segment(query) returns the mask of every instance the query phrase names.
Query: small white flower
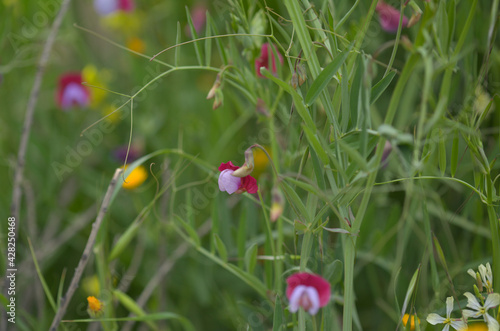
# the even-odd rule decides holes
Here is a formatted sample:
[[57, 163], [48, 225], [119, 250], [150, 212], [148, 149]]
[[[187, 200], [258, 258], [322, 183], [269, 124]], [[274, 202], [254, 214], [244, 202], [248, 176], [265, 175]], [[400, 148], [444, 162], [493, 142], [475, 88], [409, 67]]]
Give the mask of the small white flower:
[[[479, 272], [482, 282], [483, 287], [485, 287], [488, 293], [493, 293], [493, 278], [491, 266], [488, 262], [485, 267], [482, 263], [478, 268]], [[475, 270], [470, 269], [467, 271], [475, 280], [476, 278], [476, 272], [473, 271]]]
[[463, 315], [467, 318], [471, 317], [476, 318], [482, 316], [484, 320], [488, 325], [488, 331], [499, 331], [499, 323], [493, 317], [488, 314], [488, 310], [497, 306], [500, 304], [500, 294], [495, 293], [489, 294], [483, 306], [481, 305], [473, 294], [469, 292], [464, 293], [468, 300], [467, 308], [468, 307], [474, 310], [463, 309]]
[[448, 297], [446, 300], [446, 318], [434, 313], [429, 314], [426, 321], [433, 325], [440, 324], [445, 324], [443, 331], [449, 331], [450, 326], [456, 330], [461, 330], [466, 328], [466, 324], [460, 319], [452, 319], [450, 316], [453, 309], [453, 303], [454, 301], [453, 297]]

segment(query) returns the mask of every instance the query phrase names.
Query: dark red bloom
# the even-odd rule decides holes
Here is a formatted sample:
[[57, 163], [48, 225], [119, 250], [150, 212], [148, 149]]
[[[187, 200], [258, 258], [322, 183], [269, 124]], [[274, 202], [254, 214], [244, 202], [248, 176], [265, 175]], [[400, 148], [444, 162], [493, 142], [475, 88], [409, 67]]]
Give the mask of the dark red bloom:
[[58, 106], [64, 110], [70, 109], [70, 108], [75, 106], [84, 107], [88, 106], [90, 99], [90, 92], [82, 83], [82, 77], [81, 73], [69, 73], [60, 77], [59, 82], [56, 99]]
[[269, 47], [270, 43], [264, 43], [261, 48], [261, 52], [260, 57], [255, 60], [255, 70], [258, 77], [264, 77], [260, 72], [260, 67], [264, 67], [269, 70], [269, 63], [270, 63], [269, 59], [271, 58], [271, 62], [272, 68], [271, 72], [276, 75], [277, 71], [276, 62], [274, 53], [276, 53], [281, 64], [283, 64], [283, 58], [281, 54], [277, 50], [275, 46]]
[[235, 193], [240, 193], [247, 192], [253, 194], [257, 192], [258, 190], [257, 182], [255, 178], [249, 175], [241, 178], [232, 176], [232, 172], [233, 172], [241, 167], [236, 166], [230, 161], [226, 163], [221, 163], [218, 169], [221, 173], [219, 177], [219, 187], [221, 191], [226, 191], [230, 194]]
[[286, 291], [287, 298], [289, 299], [291, 312], [296, 312], [300, 306], [313, 315], [316, 314], [320, 307], [327, 305], [330, 299], [331, 294], [330, 283], [319, 275], [304, 272], [295, 274], [287, 278], [287, 283], [288, 285]]

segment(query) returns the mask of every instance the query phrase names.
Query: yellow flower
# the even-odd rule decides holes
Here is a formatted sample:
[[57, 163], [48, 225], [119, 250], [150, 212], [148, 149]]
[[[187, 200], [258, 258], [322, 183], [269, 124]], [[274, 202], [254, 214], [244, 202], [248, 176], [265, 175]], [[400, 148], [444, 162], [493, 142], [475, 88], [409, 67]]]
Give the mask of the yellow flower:
[[[405, 314], [402, 319], [402, 322], [405, 327], [407, 326], [408, 320], [410, 316], [409, 314]], [[415, 330], [415, 315], [411, 315], [411, 321], [410, 330]], [[418, 324], [420, 324], [420, 320], [417, 316], [417, 320]]]
[[143, 19], [142, 15], [136, 11], [130, 12], [118, 11], [102, 18], [102, 21], [104, 25], [112, 29], [120, 31], [127, 35], [132, 35], [136, 34], [139, 30], [141, 26], [141, 22]]
[[103, 106], [101, 112], [103, 116], [105, 116], [110, 115], [105, 119], [112, 123], [116, 123], [120, 118], [121, 114], [123, 114], [123, 112], [129, 110], [125, 108], [123, 108], [115, 112], [116, 108], [113, 105], [110, 104]]
[[127, 47], [133, 51], [143, 54], [145, 50], [145, 44], [143, 40], [137, 37], [132, 37], [127, 40]]
[[487, 324], [483, 323], [479, 322], [481, 323], [472, 323], [467, 326], [469, 327], [461, 330], [462, 331], [488, 331], [488, 327]]
[[[264, 172], [269, 164], [269, 160], [266, 155], [264, 151], [263, 151], [259, 148], [254, 148], [253, 150], [254, 162], [254, 169], [252, 175], [257, 178]], [[267, 147], [266, 149], [271, 156], [272, 156]]]
[[[127, 177], [123, 183], [122, 186], [123, 188], [131, 190], [136, 188], [142, 184], [147, 179], [148, 175], [148, 174], [144, 166], [140, 165], [140, 166], [136, 167]], [[127, 166], [124, 168], [127, 169]]]
[[104, 306], [102, 302], [100, 300], [93, 296], [89, 296], [88, 298], [87, 296], [88, 306], [88, 312], [91, 317], [97, 317], [102, 314]]
[[94, 276], [84, 278], [82, 282], [82, 287], [86, 293], [91, 294], [99, 295], [100, 293], [100, 284], [97, 275], [92, 275]]
[[[93, 86], [97, 86], [102, 88], [106, 88], [106, 83], [109, 79], [110, 75], [109, 71], [105, 70], [99, 70], [93, 65], [86, 65], [82, 71], [82, 78], [83, 82]], [[92, 87], [88, 87], [91, 94], [91, 101], [90, 106], [93, 108], [100, 104], [107, 94], [107, 91], [99, 88]]]

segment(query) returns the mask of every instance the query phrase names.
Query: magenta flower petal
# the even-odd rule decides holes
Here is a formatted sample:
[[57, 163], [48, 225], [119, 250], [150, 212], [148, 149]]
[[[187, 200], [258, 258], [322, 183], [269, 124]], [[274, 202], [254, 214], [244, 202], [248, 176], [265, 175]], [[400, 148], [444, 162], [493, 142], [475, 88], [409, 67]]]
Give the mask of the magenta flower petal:
[[[264, 67], [269, 70], [274, 74], [278, 73], [277, 72], [276, 62], [274, 52], [278, 55], [278, 58], [281, 64], [283, 64], [283, 58], [281, 54], [276, 50], [275, 46], [269, 47], [270, 43], [264, 43], [261, 48], [261, 52], [260, 57], [255, 60], [255, 70], [258, 77], [264, 77], [260, 72], [260, 67]], [[272, 70], [269, 69], [269, 59], [271, 56], [271, 60]]]
[[[388, 32], [393, 33], [397, 32], [401, 12], [395, 8], [381, 1], [377, 4], [376, 9], [379, 15], [380, 22], [382, 29]], [[408, 24], [408, 20], [406, 16], [403, 16], [402, 28], [405, 28]]]
[[235, 192], [239, 189], [241, 182], [241, 178], [235, 177], [231, 175], [234, 171], [229, 169], [225, 169], [227, 170], [223, 170], [219, 176], [218, 185], [219, 183], [219, 188], [221, 191], [225, 191], [230, 194], [236, 193]]
[[131, 0], [118, 0], [118, 9], [119, 9], [126, 12], [130, 12], [134, 10], [135, 6], [133, 1]]
[[226, 163], [221, 163], [221, 164], [218, 169], [220, 171], [222, 171], [228, 169], [233, 170], [237, 170], [239, 167], [236, 166], [230, 161]]
[[257, 193], [258, 189], [258, 187], [257, 182], [255, 178], [251, 176], [246, 176], [242, 178], [241, 185], [241, 189], [251, 194]]
[[[331, 292], [330, 283], [319, 275], [308, 273], [298, 273], [288, 277], [287, 282], [288, 285], [286, 291], [287, 298], [288, 298], [292, 308], [292, 296], [294, 292], [298, 286], [310, 287], [315, 289], [318, 295], [319, 303], [319, 307], [323, 307], [329, 303]], [[302, 307], [307, 309], [313, 315], [315, 298], [314, 295], [311, 291], [300, 290], [304, 293], [301, 293], [300, 297], [306, 296], [299, 303], [309, 302], [308, 307]], [[299, 295], [295, 293], [295, 296]], [[294, 296], [293, 299], [296, 299]]]

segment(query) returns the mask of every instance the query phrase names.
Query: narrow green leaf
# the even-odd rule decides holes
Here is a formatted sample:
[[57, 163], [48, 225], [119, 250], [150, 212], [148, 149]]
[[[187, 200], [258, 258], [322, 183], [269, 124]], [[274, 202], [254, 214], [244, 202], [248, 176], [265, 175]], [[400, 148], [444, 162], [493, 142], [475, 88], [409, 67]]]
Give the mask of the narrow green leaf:
[[342, 150], [347, 153], [353, 162], [354, 163], [360, 166], [360, 168], [364, 170], [364, 171], [368, 171], [368, 165], [364, 157], [356, 150], [342, 140], [338, 140], [339, 144]]
[[417, 284], [418, 278], [420, 271], [420, 264], [419, 266], [412, 277], [408, 286], [403, 305], [401, 313], [401, 318], [406, 312], [406, 310], [409, 302]]
[[295, 220], [294, 223], [294, 229], [297, 234], [302, 234], [308, 229], [306, 225], [303, 223], [297, 220]]
[[[118, 290], [113, 290], [113, 294], [124, 307], [130, 312], [140, 317], [142, 317], [146, 316], [146, 314], [142, 308], [131, 298], [126, 294]], [[149, 326], [155, 330], [158, 330], [157, 326], [151, 321], [149, 320], [145, 320], [145, 321]]]
[[436, 24], [436, 32], [438, 37], [437, 42], [438, 50], [440, 50], [443, 55], [447, 55], [449, 50], [448, 39], [449, 41], [449, 25], [448, 16], [446, 12], [446, 1], [440, 1], [436, 16], [436, 20], [434, 21]]
[[371, 104], [375, 103], [379, 97], [380, 97], [390, 84], [395, 76], [396, 76], [396, 72], [395, 71], [391, 71], [372, 87], [370, 101], [371, 99]]
[[358, 120], [359, 120], [360, 97], [362, 86], [362, 79], [364, 72], [364, 67], [362, 64], [362, 57], [357, 57], [355, 64], [355, 71], [353, 75], [350, 92], [350, 116], [352, 124], [351, 127], [354, 128], [358, 128], [359, 126]]
[[256, 266], [257, 258], [257, 252], [258, 248], [257, 244], [253, 244], [247, 251], [245, 254], [245, 265], [246, 269], [249, 274], [253, 274], [254, 271]]
[[214, 234], [213, 236], [215, 244], [217, 248], [220, 258], [225, 262], [229, 261], [228, 260], [228, 255], [226, 247], [222, 240], [220, 238], [218, 234]]
[[188, 234], [193, 241], [196, 245], [196, 246], [200, 246], [201, 244], [200, 239], [197, 233], [193, 227], [189, 224], [176, 215], [175, 218], [181, 225]]
[[304, 104], [302, 97], [287, 83], [279, 79], [273, 75], [263, 66], [261, 69], [261, 74], [275, 83], [292, 96], [294, 103], [295, 108], [297, 112], [302, 119], [305, 123], [312, 131], [316, 130], [315, 124], [309, 112]]
[[273, 331], [282, 331], [284, 328], [284, 319], [285, 321], [284, 314], [282, 305], [282, 301], [279, 295], [279, 293], [276, 297], [273, 321]]
[[[181, 47], [179, 47], [179, 46], [175, 48], [174, 62], [174, 66], [177, 67], [179, 66], [180, 53]], [[179, 20], [177, 23], [176, 46], [177, 45], [181, 43], [181, 28]]]
[[306, 220], [308, 217], [307, 209], [298, 195], [292, 187], [291, 187], [285, 182], [281, 182], [281, 186], [289, 203], [297, 214], [297, 216], [303, 220]]
[[[191, 34], [193, 40], [198, 39], [198, 36], [192, 20], [192, 19], [188, 6], [185, 7], [186, 13]], [[202, 56], [202, 52], [200, 47], [199, 42], [193, 42], [194, 46], [196, 55], [198, 60], [198, 65], [203, 66]]]
[[445, 257], [444, 258], [444, 254], [440, 244], [437, 238], [433, 233], [432, 235], [433, 243], [433, 247], [435, 255], [436, 255], [437, 259], [441, 264], [445, 270], [446, 273], [449, 274]]
[[341, 105], [342, 109], [341, 118], [341, 126], [343, 133], [347, 130], [349, 122], [350, 116], [350, 102], [348, 78], [349, 77], [346, 66], [342, 66], [341, 95]]
[[66, 273], [66, 269], [64, 269], [62, 273], [61, 278], [58, 289], [57, 296], [57, 305], [59, 308], [60, 304], [60, 299], [61, 299], [63, 295], [64, 285]]
[[329, 164], [329, 160], [328, 156], [325, 151], [325, 150], [318, 140], [318, 137], [316, 133], [311, 131], [307, 126], [303, 125], [303, 129], [306, 134], [306, 137], [310, 144], [313, 149], [322, 161], [323, 165], [327, 165]]
[[129, 245], [132, 240], [136, 235], [140, 226], [141, 222], [133, 222], [121, 236], [113, 247], [108, 258], [108, 262], [109, 262], [115, 259], [121, 255], [125, 248], [129, 247]]
[[[224, 65], [228, 65], [229, 64], [228, 59], [226, 52], [226, 51], [219, 38], [216, 38], [216, 43], [221, 61]], [[219, 35], [219, 34], [216, 23], [215, 23], [213, 19], [211, 19], [211, 28], [213, 32], [213, 35]]]
[[347, 58], [354, 43], [351, 43], [346, 50], [334, 59], [331, 63], [327, 65], [314, 81], [311, 86], [306, 95], [305, 102], [307, 106], [311, 106], [320, 94], [340, 68]]
[[38, 262], [31, 243], [31, 241], [28, 237], [28, 242], [32, 258], [35, 265], [35, 268], [38, 276], [42, 285], [42, 287], [49, 302], [54, 312], [57, 312], [57, 307], [54, 299], [51, 293], [51, 291], [45, 280], [41, 271], [39, 267]]
[[448, 35], [449, 35], [447, 42], [448, 45], [451, 45], [451, 41], [453, 40], [455, 30], [456, 10], [456, 0], [450, 0], [446, 2], [448, 3], [448, 5], [447, 9], [448, 19], [448, 27], [449, 31]]
[[438, 129], [439, 141], [438, 145], [439, 163], [439, 167], [442, 175], [444, 176], [445, 170], [446, 172], [447, 159], [445, 142], [445, 138], [442, 129]]
[[[211, 38], [207, 38], [205, 41], [205, 58], [206, 66], [210, 66], [211, 65], [212, 45], [212, 40]], [[207, 10], [206, 15], [206, 26], [205, 24], [206, 31], [205, 36], [207, 37], [211, 37], [212, 36], [211, 25], [211, 17]]]
[[452, 148], [451, 155], [450, 167], [451, 177], [455, 177], [456, 172], [458, 164], [458, 157], [459, 149], [458, 151], [459, 145], [459, 137], [458, 130], [455, 130], [454, 133]]

